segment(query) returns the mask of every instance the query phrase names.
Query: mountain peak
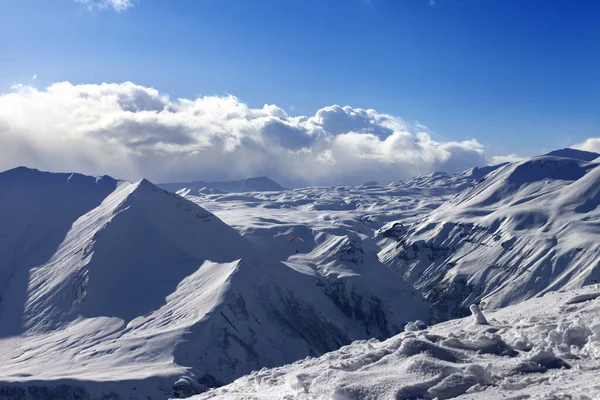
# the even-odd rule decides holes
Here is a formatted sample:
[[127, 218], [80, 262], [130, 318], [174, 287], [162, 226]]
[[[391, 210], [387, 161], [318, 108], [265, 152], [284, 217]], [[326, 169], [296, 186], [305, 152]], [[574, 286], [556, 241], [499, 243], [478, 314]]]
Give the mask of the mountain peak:
[[25, 166], [18, 166], [11, 169], [4, 171], [6, 173], [10, 172], [17, 173], [21, 173], [37, 171], [39, 172], [39, 170], [34, 168], [30, 168]]
[[161, 190], [154, 184], [145, 178], [143, 178], [134, 184], [136, 187], [135, 191], [136, 190], [151, 190], [149, 191]]
[[524, 183], [540, 181], [545, 179], [560, 180], [577, 180], [586, 174], [587, 170], [587, 162], [579, 158], [567, 157], [563, 157], [555, 155], [544, 155], [528, 159], [518, 163], [514, 169], [507, 177], [510, 182], [519, 183]]
[[586, 151], [570, 148], [564, 148], [562, 149], [556, 150], [544, 155], [551, 156], [579, 159], [578, 160], [590, 162], [600, 157], [600, 154], [598, 153]]

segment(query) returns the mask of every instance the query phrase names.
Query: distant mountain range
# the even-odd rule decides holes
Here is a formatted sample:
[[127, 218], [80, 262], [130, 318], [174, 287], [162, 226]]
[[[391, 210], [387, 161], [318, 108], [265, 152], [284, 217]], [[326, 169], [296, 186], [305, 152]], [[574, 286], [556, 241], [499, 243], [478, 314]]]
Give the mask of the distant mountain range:
[[191, 194], [231, 193], [256, 192], [279, 191], [286, 189], [267, 177], [255, 177], [236, 181], [210, 182], [200, 181], [177, 183], [164, 183], [156, 185], [163, 189], [173, 192], [184, 190]]

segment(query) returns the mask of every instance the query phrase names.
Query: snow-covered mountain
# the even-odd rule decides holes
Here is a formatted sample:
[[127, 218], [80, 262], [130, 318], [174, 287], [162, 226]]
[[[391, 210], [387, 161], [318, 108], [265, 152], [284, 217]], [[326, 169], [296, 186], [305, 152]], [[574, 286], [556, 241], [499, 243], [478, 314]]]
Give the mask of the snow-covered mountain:
[[[184, 396], [227, 383], [249, 372], [323, 354], [358, 339], [385, 339], [399, 332], [409, 320], [440, 321], [469, 314], [469, 306], [479, 302], [486, 312], [558, 290], [579, 288], [600, 281], [600, 155], [565, 149], [516, 163], [473, 169], [455, 174], [434, 173], [383, 186], [371, 182], [355, 187], [319, 187], [271, 191], [227, 187], [178, 190], [179, 195], [162, 189], [145, 180], [135, 183], [77, 174], [55, 174], [20, 168], [0, 173], [0, 396], [101, 398], [115, 392], [120, 398]], [[432, 389], [446, 377], [472, 383], [475, 370], [457, 372], [455, 364], [432, 385], [422, 383], [423, 371], [406, 381], [409, 387]], [[370, 342], [322, 360], [359, 356], [370, 359], [393, 348]], [[328, 382], [319, 371], [316, 380], [300, 378], [293, 388], [308, 393]], [[338, 379], [335, 373], [331, 382], [346, 387], [351, 377]], [[269, 393], [261, 377], [255, 389]], [[385, 373], [373, 369], [389, 389]], [[475, 342], [480, 339], [467, 332], [462, 337]], [[247, 390], [235, 384], [231, 390]], [[281, 382], [270, 375], [276, 387]]]
[[399, 273], [425, 295], [433, 304], [434, 317], [438, 320], [464, 315], [470, 303], [482, 301], [489, 308], [506, 306], [554, 290], [579, 287], [600, 281], [600, 164], [596, 161], [588, 162], [575, 158], [546, 155], [503, 166], [490, 172], [475, 185], [465, 190], [417, 222], [390, 224], [379, 232], [383, 248], [380, 254], [381, 260]]
[[237, 181], [215, 182], [209, 182], [199, 181], [179, 183], [164, 183], [156, 185], [163, 189], [173, 192], [185, 191], [185, 193], [198, 194], [225, 193], [261, 192], [278, 191], [282, 191], [286, 189], [267, 177], [255, 177]]
[[0, 316], [0, 393], [50, 393], [59, 397], [81, 395], [99, 399], [116, 392], [121, 398], [160, 398], [191, 393], [228, 382], [254, 369], [285, 364], [309, 356], [316, 356], [361, 338], [386, 337], [399, 332], [409, 320], [427, 317], [428, 304], [396, 274], [378, 262], [375, 248], [359, 259], [365, 237], [317, 237], [330, 249], [322, 257], [326, 264], [313, 257], [313, 263], [280, 262], [200, 206], [143, 180], [136, 183], [72, 174], [55, 174], [20, 168], [0, 174]]
[[548, 156], [552, 156], [569, 158], [578, 159], [578, 160], [591, 162], [600, 157], [600, 154], [593, 152], [585, 151], [576, 149], [568, 148], [556, 150], [546, 154]]
[[[312, 254], [319, 254], [321, 244], [314, 241], [317, 236], [338, 237], [358, 235], [365, 246], [372, 237], [381, 261], [402, 275], [433, 303], [433, 316], [437, 321], [464, 315], [470, 302], [484, 298], [487, 308], [511, 304], [560, 287], [579, 287], [597, 280], [598, 249], [597, 200], [595, 196], [598, 162], [583, 161], [597, 158], [598, 154], [563, 148], [548, 155], [516, 163], [477, 168], [454, 174], [435, 173], [384, 186], [309, 188], [276, 193], [248, 194], [238, 196], [220, 195], [187, 196], [221, 217], [256, 245], [265, 249], [279, 260], [297, 259], [302, 263], [311, 263]], [[566, 199], [565, 195], [582, 200], [590, 209], [583, 213], [584, 207], [555, 207], [555, 197]], [[292, 234], [309, 238], [311, 245], [289, 246], [284, 238]], [[545, 271], [538, 276], [533, 270], [522, 276], [533, 264]], [[470, 197], [492, 197], [484, 202]], [[540, 200], [552, 205], [548, 208]], [[301, 254], [294, 255], [296, 248]]]
[[482, 167], [476, 167], [459, 173], [451, 174], [440, 172], [435, 172], [431, 174], [416, 176], [405, 181], [392, 183], [389, 187], [411, 191], [421, 190], [423, 196], [434, 196], [456, 194], [472, 186], [478, 182], [491, 172], [501, 167], [507, 163], [497, 165]]
[[228, 385], [193, 398], [197, 400], [338, 399], [342, 400], [365, 399], [569, 399], [590, 400], [600, 398], [598, 375], [600, 367], [600, 285], [583, 289], [554, 293], [486, 314], [478, 322], [473, 316], [428, 327], [421, 323], [411, 324], [406, 331], [385, 341], [371, 340], [357, 341], [318, 358], [309, 358], [278, 368], [256, 371]]

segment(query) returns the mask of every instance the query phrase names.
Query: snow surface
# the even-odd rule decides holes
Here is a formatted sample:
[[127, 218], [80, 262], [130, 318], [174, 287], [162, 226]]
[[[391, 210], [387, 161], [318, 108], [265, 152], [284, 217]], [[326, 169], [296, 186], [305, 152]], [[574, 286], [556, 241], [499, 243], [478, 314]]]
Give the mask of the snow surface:
[[475, 185], [465, 190], [417, 222], [400, 220], [405, 229], [394, 234], [387, 228], [388, 235], [379, 242], [382, 249], [379, 254], [381, 261], [401, 274], [432, 302], [434, 318], [440, 320], [467, 315], [470, 303], [479, 302], [487, 309], [507, 306], [554, 290], [576, 288], [600, 282], [600, 175], [600, 164], [566, 157], [540, 156], [517, 163], [505, 165], [491, 172]]
[[[550, 378], [565, 361], [589, 381], [594, 381], [597, 349], [588, 338], [599, 338], [591, 310], [597, 313], [597, 291], [575, 289], [600, 282], [600, 159], [589, 155], [563, 150], [517, 163], [478, 168], [455, 174], [435, 173], [384, 186], [371, 182], [355, 187], [317, 187], [289, 190], [261, 191], [230, 190], [232, 186], [189, 188], [168, 192], [144, 180], [134, 183], [76, 174], [51, 174], [19, 167], [0, 175], [0, 398], [153, 398], [184, 397], [230, 382], [254, 370], [290, 364], [303, 367], [299, 377], [284, 374], [292, 389], [288, 394], [277, 376], [250, 375], [260, 383], [240, 386], [229, 398], [260, 396], [319, 398], [392, 398], [401, 390], [399, 398], [466, 396], [471, 398], [537, 396], [579, 386], [593, 394], [594, 387], [565, 375]], [[311, 361], [318, 368], [340, 356], [325, 373], [310, 370]], [[427, 328], [431, 323], [465, 316], [469, 318]], [[541, 314], [549, 320], [522, 322]], [[579, 309], [588, 320], [573, 320]], [[407, 331], [387, 342], [379, 343], [403, 330]], [[330, 353], [358, 339], [363, 341]], [[556, 299], [556, 308], [544, 299]]]
[[568, 148], [557, 150], [551, 152], [545, 155], [578, 159], [584, 161], [589, 161], [587, 162], [593, 161], [600, 156], [598, 153]]
[[[427, 318], [428, 304], [396, 274], [379, 262], [375, 246], [365, 253], [362, 243], [371, 239], [356, 235], [322, 236], [326, 247], [321, 248], [323, 264], [313, 257], [313, 264], [292, 259], [286, 264], [259, 249], [211, 213], [184, 198], [160, 189], [146, 180], [134, 183], [70, 174], [54, 174], [20, 168], [0, 174], [0, 220], [7, 222], [0, 226], [0, 262], [0, 383], [0, 388], [15, 397], [18, 390], [53, 390], [64, 396], [79, 388], [95, 399], [114, 392], [125, 398], [144, 395], [153, 398], [196, 393], [211, 386], [224, 384], [259, 367], [282, 365], [307, 356], [318, 356], [360, 338], [386, 338], [402, 330], [407, 321]], [[282, 238], [288, 246], [291, 233]]]
[[[255, 245], [278, 260], [288, 261], [291, 256], [297, 260], [326, 242], [328, 237], [360, 237], [372, 251], [377, 251], [372, 240], [377, 231], [387, 223], [401, 219], [408, 223], [416, 221], [450, 199], [464, 188], [474, 184], [480, 177], [471, 170], [458, 176], [449, 176], [449, 181], [439, 187], [433, 188], [425, 184], [394, 184], [386, 187], [374, 186], [342, 187], [313, 187], [279, 192], [234, 194], [193, 194], [189, 192], [179, 192], [185, 197], [217, 215]], [[290, 246], [289, 238], [296, 235], [304, 237], [305, 243], [295, 242]]]
[[[217, 399], [289, 399], [435, 399], [598, 399], [600, 395], [600, 285], [593, 285], [583, 289], [554, 293], [486, 314], [490, 325], [474, 324], [471, 317], [450, 321], [419, 330], [409, 330], [385, 341], [363, 340], [317, 358], [308, 358], [279, 368], [258, 370], [228, 385], [194, 397], [194, 400]], [[580, 298], [573, 304], [572, 298]]]

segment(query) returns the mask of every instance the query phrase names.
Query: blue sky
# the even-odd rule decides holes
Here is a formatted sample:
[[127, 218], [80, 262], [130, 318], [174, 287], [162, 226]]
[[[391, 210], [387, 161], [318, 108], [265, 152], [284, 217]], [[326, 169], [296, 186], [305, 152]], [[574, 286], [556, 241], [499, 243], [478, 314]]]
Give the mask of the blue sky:
[[525, 156], [575, 143], [600, 134], [600, 2], [591, 0], [319, 0], [135, 0], [133, 7], [120, 12], [110, 9], [91, 9], [74, 0], [2, 0], [0, 8], [0, 88], [4, 92], [17, 82], [43, 87], [55, 82], [90, 83], [131, 81], [177, 97], [232, 94], [253, 108], [275, 103], [293, 115], [313, 115], [320, 107], [336, 104], [372, 109], [428, 125], [436, 141], [476, 139], [485, 146], [487, 156], [514, 154]]

